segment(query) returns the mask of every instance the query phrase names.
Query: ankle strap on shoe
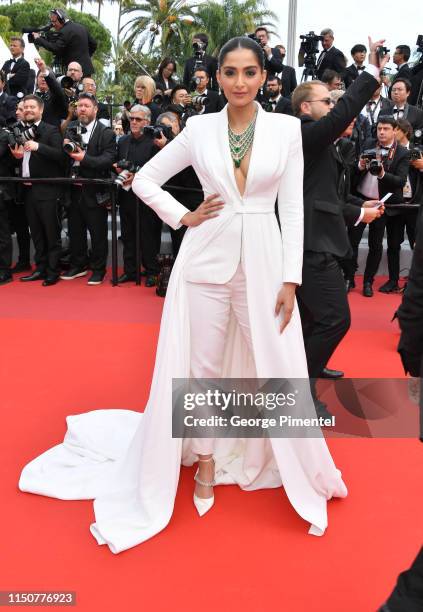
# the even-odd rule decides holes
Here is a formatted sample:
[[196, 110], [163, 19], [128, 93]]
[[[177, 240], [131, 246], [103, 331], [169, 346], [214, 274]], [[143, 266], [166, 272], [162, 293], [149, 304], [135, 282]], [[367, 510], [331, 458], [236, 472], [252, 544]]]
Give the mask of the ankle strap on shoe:
[[214, 461], [214, 457], [213, 456], [207, 459], [200, 459], [199, 457], [198, 462], [202, 462], [206, 463], [207, 462]]

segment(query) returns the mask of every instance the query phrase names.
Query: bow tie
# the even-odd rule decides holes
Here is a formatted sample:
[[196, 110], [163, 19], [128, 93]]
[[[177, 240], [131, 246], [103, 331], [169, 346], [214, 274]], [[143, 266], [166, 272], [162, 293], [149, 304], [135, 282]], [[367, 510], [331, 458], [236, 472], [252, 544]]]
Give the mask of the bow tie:
[[357, 71], [361, 71], [365, 70], [365, 66], [357, 66], [356, 69], [357, 67]]
[[395, 107], [394, 106], [393, 113], [404, 113], [405, 108], [404, 110], [404, 108], [400, 109], [399, 109]]

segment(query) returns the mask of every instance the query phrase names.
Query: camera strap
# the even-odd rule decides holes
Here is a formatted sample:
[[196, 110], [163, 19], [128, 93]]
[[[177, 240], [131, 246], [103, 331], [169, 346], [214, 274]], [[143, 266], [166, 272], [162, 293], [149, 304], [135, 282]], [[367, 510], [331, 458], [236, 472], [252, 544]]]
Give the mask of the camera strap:
[[396, 140], [394, 140], [394, 142], [390, 148], [389, 151], [388, 155], [383, 160], [383, 156], [381, 154], [381, 149], [383, 148], [378, 142], [377, 150], [381, 157], [385, 170], [389, 169], [390, 166], [392, 162], [396, 152], [398, 144]]

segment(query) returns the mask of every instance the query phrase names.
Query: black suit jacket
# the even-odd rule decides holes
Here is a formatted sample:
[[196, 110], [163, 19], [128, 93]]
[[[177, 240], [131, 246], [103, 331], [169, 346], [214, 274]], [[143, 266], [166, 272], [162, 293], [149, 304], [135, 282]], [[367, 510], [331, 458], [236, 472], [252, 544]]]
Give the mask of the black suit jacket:
[[49, 88], [48, 92], [41, 94], [41, 96], [44, 102], [43, 121], [52, 125], [60, 126], [63, 119], [65, 119], [68, 113], [68, 99], [63, 89], [55, 77], [51, 69], [45, 79]]
[[[412, 126], [414, 130], [423, 128], [423, 110], [409, 104], [404, 105], [404, 112], [402, 118], [407, 120]], [[394, 109], [395, 105], [393, 103], [388, 113], [384, 113], [389, 115], [394, 116]]]
[[[62, 147], [62, 136], [58, 128], [41, 120], [37, 130], [37, 135], [35, 139], [39, 144], [38, 151], [31, 152], [29, 163], [30, 177], [35, 178], [56, 178], [65, 176], [66, 161], [66, 157]], [[39, 200], [43, 200], [59, 198], [63, 191], [63, 186], [56, 184], [46, 184], [33, 184], [31, 191], [32, 195]]]
[[7, 60], [3, 65], [2, 70], [8, 75], [13, 75], [12, 77], [8, 78], [6, 88], [7, 93], [16, 97], [20, 92], [24, 95], [28, 94], [27, 89], [28, 80], [30, 72], [30, 64], [22, 57], [15, 62], [13, 69], [11, 66], [14, 59]]
[[352, 64], [346, 68], [344, 75], [344, 79], [345, 87], [348, 88], [354, 81], [359, 75], [362, 72], [358, 70], [355, 64]]
[[[216, 78], [216, 72], [218, 67], [218, 63], [216, 58], [212, 56], [205, 54], [201, 60], [201, 64], [206, 67], [210, 77], [210, 88], [217, 91], [218, 89], [218, 84]], [[183, 83], [188, 89], [190, 82], [193, 76], [196, 63], [196, 57], [191, 57], [186, 60], [184, 68]]]
[[154, 78], [155, 83], [157, 88], [164, 92], [164, 91], [168, 89], [172, 89], [178, 84], [178, 80], [177, 82], [172, 76], [168, 81], [168, 87], [166, 87], [166, 85], [162, 77], [158, 75], [157, 74]]
[[282, 95], [285, 97], [290, 97], [293, 92], [297, 86], [297, 82], [295, 69], [290, 66], [284, 65], [282, 67], [282, 72], [280, 76], [282, 83]]
[[[330, 69], [335, 71], [343, 77], [345, 73], [346, 67], [346, 63], [344, 54], [338, 49], [332, 46], [325, 54], [317, 70], [317, 78], [321, 79], [323, 74], [326, 69]], [[322, 55], [323, 50], [318, 59], [316, 63], [319, 63], [319, 60]]]
[[[97, 121], [86, 150], [86, 154], [79, 167], [79, 176], [85, 178], [101, 178], [106, 179], [110, 177], [112, 165], [116, 160], [116, 142], [115, 135], [112, 129], [105, 126]], [[84, 185], [83, 190], [83, 195], [85, 200], [89, 206], [93, 207], [97, 206], [96, 193], [104, 192], [108, 189], [97, 185], [89, 186]], [[69, 123], [68, 129], [78, 125], [76, 121]], [[73, 189], [81, 189], [78, 186]]]
[[66, 68], [70, 62], [74, 61], [81, 64], [84, 76], [89, 76], [94, 73], [94, 69], [91, 58], [97, 47], [97, 43], [92, 37], [86, 27], [81, 24], [72, 21], [68, 21], [59, 31], [57, 36], [54, 40], [50, 41], [41, 36], [34, 41], [37, 48], [42, 47], [52, 52]]
[[379, 86], [378, 81], [368, 73], [363, 73], [353, 84], [332, 110], [324, 117], [317, 121], [308, 116], [301, 116], [304, 162], [304, 248], [309, 251], [330, 253], [341, 258], [349, 253], [350, 247], [345, 224], [354, 224], [358, 217], [357, 206], [345, 202], [339, 195], [340, 174], [344, 171], [342, 163], [338, 158], [334, 142], [344, 131]]
[[399, 78], [404, 78], [411, 81], [413, 74], [411, 68], [407, 65], [409, 64], [404, 64], [397, 72], [393, 77], [392, 83], [393, 83]]
[[282, 72], [284, 67], [283, 64], [283, 58], [279, 48], [271, 48], [272, 56], [270, 61], [266, 55], [265, 60], [265, 69], [267, 72], [267, 76], [276, 74]]
[[[14, 176], [15, 159], [11, 155], [9, 146], [8, 135], [6, 131], [0, 128], [0, 177], [10, 177]], [[12, 183], [0, 184], [0, 209], [4, 208], [4, 201], [14, 197], [16, 186]]]
[[[383, 178], [378, 180], [379, 198], [383, 197], [388, 193], [392, 192], [393, 195], [387, 200], [385, 211], [387, 215], [398, 214], [399, 209], [389, 209], [389, 204], [399, 204], [404, 202], [403, 191], [407, 178], [409, 170], [409, 156], [408, 149], [398, 144], [393, 159], [389, 162], [384, 160], [384, 165], [385, 173]], [[371, 149], [376, 147], [377, 143], [375, 140], [371, 139], [364, 144], [364, 149]], [[361, 173], [361, 177], [365, 176], [366, 171]]]
[[16, 107], [18, 102], [18, 98], [10, 95], [4, 92], [0, 96], [0, 121], [4, 124], [10, 124], [16, 122], [16, 113], [15, 115]]
[[219, 93], [208, 88], [207, 93], [207, 98], [209, 99], [209, 103], [205, 107], [204, 114], [219, 112], [223, 108], [224, 104]]
[[[401, 330], [401, 337], [399, 342], [398, 351], [401, 356], [405, 371], [416, 377], [423, 376], [423, 215], [420, 213], [417, 223], [417, 233], [412, 262], [405, 291], [402, 302], [397, 312], [398, 319]], [[420, 437], [423, 439], [423, 432]]]
[[289, 98], [282, 96], [281, 97], [277, 103], [274, 112], [282, 114], [290, 115], [292, 116], [293, 115], [293, 111], [291, 102]]

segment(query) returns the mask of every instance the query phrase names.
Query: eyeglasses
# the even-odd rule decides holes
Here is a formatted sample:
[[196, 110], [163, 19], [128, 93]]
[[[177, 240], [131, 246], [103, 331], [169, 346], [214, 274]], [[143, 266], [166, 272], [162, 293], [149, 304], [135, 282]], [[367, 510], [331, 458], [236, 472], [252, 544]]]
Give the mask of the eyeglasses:
[[329, 106], [334, 103], [333, 102], [331, 99], [332, 98], [323, 98], [325, 99], [309, 100], [305, 100], [305, 102], [313, 103], [314, 102], [322, 102], [326, 104], [328, 106]]
[[129, 119], [131, 121], [140, 122], [145, 121], [149, 121], [145, 118], [134, 117], [130, 116]]

